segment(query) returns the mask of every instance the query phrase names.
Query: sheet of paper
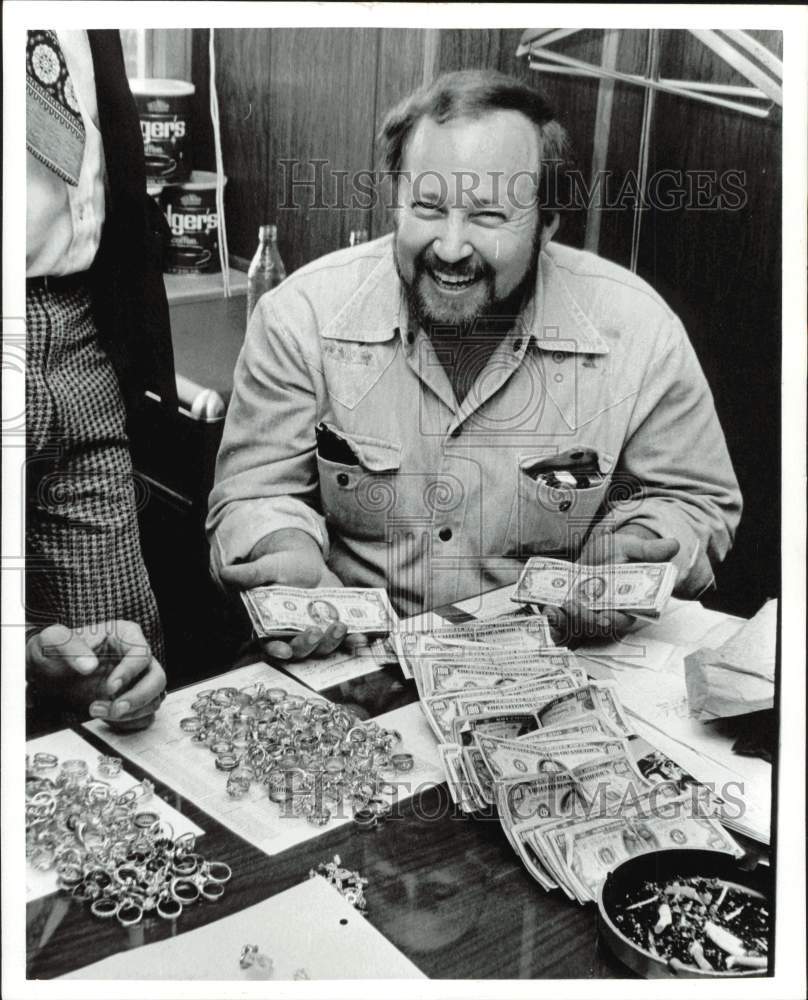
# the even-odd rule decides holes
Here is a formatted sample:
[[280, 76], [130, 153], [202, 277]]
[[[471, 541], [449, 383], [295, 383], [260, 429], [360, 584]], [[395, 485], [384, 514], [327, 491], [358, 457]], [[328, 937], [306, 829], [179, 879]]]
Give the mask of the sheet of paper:
[[[327, 832], [344, 823], [353, 822], [347, 805], [323, 827], [314, 826], [304, 818], [281, 814], [281, 806], [269, 801], [263, 786], [254, 785], [244, 799], [235, 800], [226, 794], [226, 776], [215, 769], [212, 753], [205, 745], [193, 743], [188, 735], [179, 728], [180, 719], [192, 714], [190, 707], [198, 691], [223, 686], [241, 688], [261, 681], [267, 686], [284, 688], [289, 692], [312, 698], [320, 697], [267, 664], [255, 663], [169, 694], [149, 729], [139, 733], [123, 734], [113, 733], [96, 721], [84, 724], [111, 745], [204, 810], [223, 825], [267, 854], [275, 854]], [[407, 715], [396, 717], [403, 738], [402, 752], [413, 752], [415, 767], [397, 783], [397, 796], [400, 801], [424, 787], [427, 782], [437, 783], [443, 779], [442, 769], [436, 770], [431, 757], [424, 759], [407, 743]], [[413, 710], [412, 719], [421, 714], [419, 705], [404, 706]], [[420, 729], [411, 727], [417, 735]]]
[[[425, 979], [425, 975], [342, 897], [336, 889], [319, 876], [307, 880], [256, 905], [197, 929], [131, 950], [126, 950], [61, 978], [89, 980], [181, 980], [233, 982], [292, 980], [299, 969], [311, 980], [344, 979]], [[255, 967], [250, 971], [239, 968], [243, 945], [253, 944], [274, 963], [270, 976]]]
[[[70, 759], [81, 759], [87, 761], [91, 774], [95, 774], [99, 752], [72, 730], [68, 729], [34, 739], [26, 743], [26, 755], [32, 755], [40, 751], [54, 754], [62, 761]], [[157, 812], [162, 820], [170, 824], [176, 837], [188, 831], [200, 836], [204, 831], [155, 794], [145, 808]], [[28, 865], [26, 869], [26, 902], [58, 891], [56, 871], [40, 871]], [[121, 773], [113, 778], [100, 777], [119, 794], [136, 784], [136, 779], [123, 768]]]
[[380, 669], [382, 665], [370, 647], [361, 647], [356, 654], [338, 650], [330, 656], [286, 663], [284, 669], [299, 681], [315, 691], [321, 691]]
[[[731, 740], [711, 726], [691, 718], [686, 689], [683, 659], [671, 658], [665, 671], [641, 668], [631, 669], [619, 665], [610, 667], [602, 660], [587, 663], [587, 670], [599, 679], [614, 681], [622, 703], [635, 719], [645, 723], [648, 730], [637, 732], [692, 773], [700, 782], [713, 782], [717, 792], [723, 799], [722, 788], [732, 782], [729, 793], [743, 800], [743, 810], [754, 836], [768, 843], [770, 826], [771, 782], [771, 766], [762, 760], [737, 755], [732, 752]], [[690, 751], [685, 761], [682, 750]]]

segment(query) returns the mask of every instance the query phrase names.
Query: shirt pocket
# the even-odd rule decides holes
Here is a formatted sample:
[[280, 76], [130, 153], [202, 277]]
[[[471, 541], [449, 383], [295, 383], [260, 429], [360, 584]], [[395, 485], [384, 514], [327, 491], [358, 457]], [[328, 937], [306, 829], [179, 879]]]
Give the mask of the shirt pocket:
[[571, 486], [549, 486], [541, 479], [536, 479], [529, 471], [539, 458], [546, 458], [546, 454], [524, 456], [518, 459], [516, 470], [517, 481], [506, 535], [504, 555], [521, 558], [542, 554], [576, 558], [606, 496], [614, 463], [612, 457], [602, 454], [597, 455], [597, 463], [602, 479], [588, 488], [575, 488]]
[[343, 439], [356, 455], [357, 462], [350, 464], [327, 459], [318, 454], [317, 460], [322, 508], [327, 524], [336, 528], [339, 534], [355, 539], [378, 540], [385, 538], [388, 518], [396, 503], [397, 493], [397, 475], [401, 462], [401, 445], [396, 442], [345, 431], [340, 428], [330, 427]]

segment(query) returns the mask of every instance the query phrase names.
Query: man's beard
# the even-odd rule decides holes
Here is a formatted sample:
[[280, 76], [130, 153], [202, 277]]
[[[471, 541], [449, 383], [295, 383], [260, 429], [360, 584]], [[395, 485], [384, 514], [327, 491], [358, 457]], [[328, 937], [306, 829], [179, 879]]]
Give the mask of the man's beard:
[[[394, 253], [395, 266], [406, 293], [409, 316], [417, 322], [428, 336], [438, 327], [442, 333], [454, 332], [464, 337], [474, 329], [482, 330], [500, 326], [500, 320], [510, 324], [520, 312], [534, 290], [539, 256], [541, 249], [541, 228], [537, 226], [529, 261], [523, 276], [517, 285], [508, 295], [501, 298], [496, 297], [496, 272], [491, 266], [475, 257], [452, 264], [441, 261], [430, 246], [425, 247], [414, 259], [412, 281], [407, 281], [402, 274], [396, 249]], [[439, 299], [440, 292], [432, 286], [431, 271], [462, 279], [478, 279], [473, 291], [478, 292], [466, 302]]]

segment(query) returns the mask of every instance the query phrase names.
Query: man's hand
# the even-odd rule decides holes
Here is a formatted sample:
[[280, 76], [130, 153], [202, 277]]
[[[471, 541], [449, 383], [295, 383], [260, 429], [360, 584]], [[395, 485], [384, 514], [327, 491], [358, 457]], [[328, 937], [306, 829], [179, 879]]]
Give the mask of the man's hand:
[[[246, 562], [224, 567], [220, 571], [221, 580], [227, 585], [242, 590], [265, 585], [283, 585], [307, 588], [330, 587], [343, 587], [342, 582], [328, 569], [319, 546], [309, 534], [299, 529], [282, 529], [264, 537], [253, 547]], [[362, 643], [363, 637], [351, 636], [346, 639], [347, 627], [341, 623], [335, 623], [324, 631], [317, 628], [308, 629], [288, 642], [280, 640], [266, 640], [261, 642], [262, 649], [271, 658], [280, 660], [303, 659], [313, 656], [324, 656], [333, 652], [345, 641], [346, 645], [354, 646]]]
[[[593, 533], [584, 547], [578, 561], [585, 565], [602, 565], [608, 563], [648, 562], [666, 562], [671, 560], [679, 550], [679, 542], [672, 538], [661, 538], [641, 525], [628, 524], [615, 532], [602, 531]], [[545, 609], [555, 639], [565, 644], [581, 644], [588, 640], [617, 639], [628, 631], [635, 621], [634, 617], [617, 611], [592, 611], [580, 599], [566, 603], [562, 608], [549, 607]]]
[[26, 672], [36, 688], [73, 706], [88, 707], [91, 716], [104, 719], [112, 728], [123, 731], [146, 728], [152, 721], [164, 695], [166, 675], [153, 655], [140, 628], [135, 622], [115, 620], [72, 629], [57, 623], [28, 639], [26, 647]]

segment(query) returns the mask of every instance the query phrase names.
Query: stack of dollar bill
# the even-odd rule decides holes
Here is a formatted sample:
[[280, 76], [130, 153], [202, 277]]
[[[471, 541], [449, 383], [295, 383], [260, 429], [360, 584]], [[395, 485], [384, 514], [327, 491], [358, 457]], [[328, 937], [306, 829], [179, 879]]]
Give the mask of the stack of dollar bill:
[[676, 567], [671, 563], [631, 563], [591, 566], [543, 557], [533, 557], [527, 560], [517, 583], [512, 599], [520, 603], [561, 606], [574, 601], [594, 611], [618, 611], [638, 617], [657, 619], [671, 595], [677, 574]]
[[630, 727], [613, 685], [590, 681], [572, 651], [553, 646], [544, 616], [515, 616], [399, 635], [401, 650], [420, 692], [422, 709], [437, 738], [450, 793], [460, 808], [469, 813], [497, 813], [506, 835], [531, 874], [547, 889], [559, 888], [582, 903], [595, 898], [605, 875], [626, 857], [649, 850], [681, 846], [711, 848], [742, 854], [703, 801], [695, 811], [691, 797], [670, 786], [655, 785], [639, 772], [629, 748]]
[[242, 592], [242, 597], [257, 636], [261, 638], [288, 638], [314, 627], [324, 631], [330, 625], [340, 621], [347, 626], [347, 633], [374, 636], [385, 636], [398, 630], [398, 619], [385, 590], [380, 588], [329, 588], [307, 589], [277, 585], [258, 587]]

